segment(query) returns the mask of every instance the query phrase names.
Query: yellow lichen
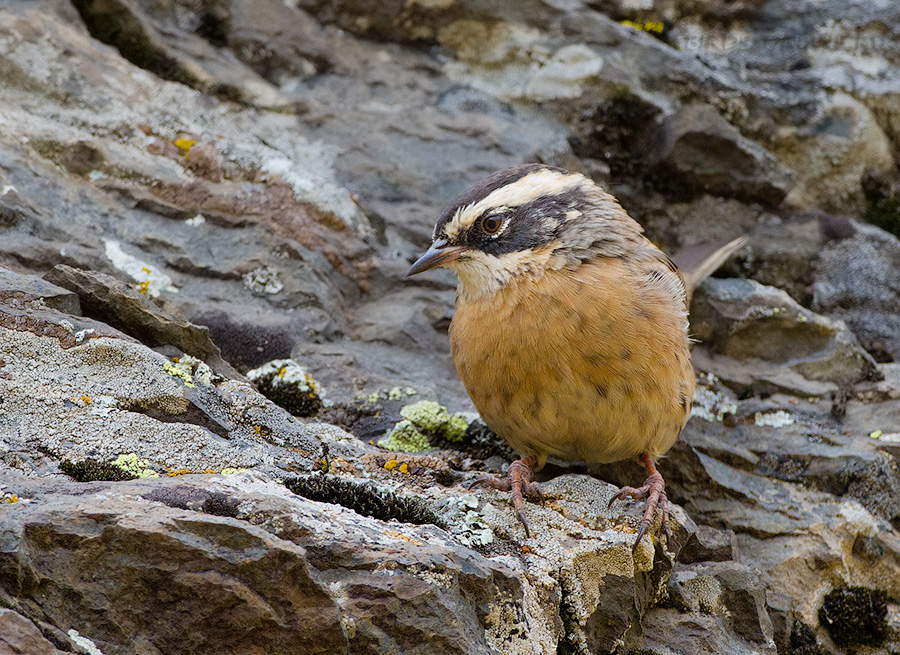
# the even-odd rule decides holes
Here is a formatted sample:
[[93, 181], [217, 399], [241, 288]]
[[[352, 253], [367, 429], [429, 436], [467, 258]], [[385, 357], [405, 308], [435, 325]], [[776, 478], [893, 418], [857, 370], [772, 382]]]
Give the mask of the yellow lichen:
[[646, 21], [639, 21], [623, 20], [620, 24], [637, 30], [655, 34], [661, 34], [664, 32], [665, 26], [663, 22], [650, 20]]
[[180, 469], [168, 471], [166, 475], [169, 477], [176, 477], [186, 475], [192, 472], [188, 469]]
[[192, 147], [198, 143], [198, 141], [193, 139], [187, 138], [179, 138], [174, 141], [174, 145], [185, 152], [186, 157]]
[[166, 372], [170, 375], [182, 379], [186, 387], [194, 388], [195, 386], [192, 375], [183, 367], [177, 365], [178, 361], [176, 357], [175, 363], [169, 362], [164, 362], [163, 367]]

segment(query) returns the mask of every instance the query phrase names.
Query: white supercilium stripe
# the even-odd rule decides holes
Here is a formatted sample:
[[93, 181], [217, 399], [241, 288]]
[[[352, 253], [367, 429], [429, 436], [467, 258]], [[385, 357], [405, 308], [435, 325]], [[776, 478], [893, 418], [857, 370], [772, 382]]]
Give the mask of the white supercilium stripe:
[[541, 197], [558, 195], [577, 187], [586, 182], [586, 178], [578, 173], [564, 173], [547, 169], [540, 169], [495, 190], [484, 198], [459, 209], [443, 228], [443, 235], [452, 240], [463, 229], [471, 224], [486, 211], [492, 208], [503, 207], [512, 208], [527, 204]]

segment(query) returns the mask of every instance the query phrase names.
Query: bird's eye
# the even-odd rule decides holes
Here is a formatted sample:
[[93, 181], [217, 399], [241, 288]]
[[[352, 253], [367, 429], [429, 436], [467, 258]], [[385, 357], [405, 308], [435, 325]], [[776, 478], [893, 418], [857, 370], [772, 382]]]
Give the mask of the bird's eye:
[[490, 235], [498, 234], [503, 225], [503, 218], [499, 215], [487, 215], [482, 218], [480, 224], [482, 231]]

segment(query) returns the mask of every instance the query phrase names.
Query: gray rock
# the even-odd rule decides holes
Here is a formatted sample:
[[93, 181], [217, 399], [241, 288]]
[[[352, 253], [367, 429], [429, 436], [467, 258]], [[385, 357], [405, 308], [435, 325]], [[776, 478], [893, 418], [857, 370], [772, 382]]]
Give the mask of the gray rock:
[[764, 203], [777, 206], [789, 192], [793, 183], [792, 173], [780, 165], [774, 157], [757, 144], [742, 136], [737, 128], [728, 123], [714, 107], [702, 105], [687, 105], [663, 119], [658, 139], [650, 156], [650, 163], [654, 166], [662, 184], [676, 196], [691, 196], [708, 193]]
[[[633, 562], [627, 541], [592, 531], [577, 547], [535, 541], [526, 562], [508, 554], [485, 557], [460, 545], [436, 526], [380, 522], [339, 506], [309, 501], [258, 475], [194, 476], [116, 483], [81, 484], [4, 474], [0, 480], [4, 491], [16, 493], [16, 500], [0, 518], [4, 546], [0, 564], [3, 601], [24, 615], [39, 615], [48, 623], [77, 630], [107, 653], [130, 653], [142, 642], [166, 644], [163, 652], [225, 648], [241, 651], [251, 643], [269, 648], [296, 648], [304, 652], [361, 652], [534, 653], [554, 649], [562, 627], [557, 613], [560, 600], [569, 612], [562, 619], [573, 638], [584, 629], [588, 643], [605, 649], [629, 627], [619, 621], [622, 612], [637, 620], [647, 599], [637, 604], [635, 593], [650, 593], [661, 583], [651, 574], [646, 552]], [[560, 567], [562, 589], [547, 575]], [[145, 592], [149, 587], [167, 590], [164, 598]], [[114, 601], [97, 606], [96, 596]], [[174, 602], [184, 611], [168, 612]]]
[[829, 313], [846, 321], [865, 347], [882, 361], [900, 358], [900, 323], [897, 319], [897, 308], [900, 304], [900, 240], [875, 227], [857, 224], [854, 236], [830, 243], [824, 248], [816, 264], [815, 281], [812, 286], [813, 305], [817, 310]]
[[[751, 377], [765, 378], [768, 372], [792, 371], [811, 381], [831, 383], [840, 387], [847, 387], [873, 374], [875, 369], [875, 362], [860, 345], [845, 324], [814, 313], [801, 307], [783, 291], [750, 280], [728, 279], [709, 279], [697, 289], [691, 309], [691, 325], [696, 338], [712, 351], [743, 362]], [[754, 359], [770, 365], [755, 375], [752, 371]]]
[[62, 313], [81, 317], [81, 308], [78, 295], [70, 290], [57, 286], [50, 282], [28, 275], [22, 275], [5, 268], [0, 267], [0, 291], [17, 291], [41, 299], [46, 306]]
[[762, 647], [758, 644], [748, 643], [729, 634], [721, 618], [714, 616], [688, 614], [672, 609], [655, 609], [643, 620], [646, 637], [645, 647], [652, 653], [668, 654], [673, 653], [678, 654], [717, 655], [723, 653], [738, 655], [756, 655], [761, 653], [771, 655], [776, 652], [774, 647]]
[[[18, 470], [32, 477], [6, 489], [4, 517], [50, 498], [82, 517], [76, 525], [53, 514], [54, 538], [64, 533], [79, 549], [56, 549], [47, 565], [95, 552], [77, 528], [100, 530], [78, 498], [101, 505], [111, 534], [182, 536], [172, 554], [199, 553], [211, 543], [258, 575], [226, 590], [205, 578], [219, 599], [244, 593], [224, 618], [264, 617], [246, 629], [291, 643], [282, 625], [263, 618], [295, 609], [270, 582], [274, 567], [248, 564], [240, 543], [260, 544], [298, 570], [326, 599], [340, 616], [340, 649], [412, 650], [432, 632], [446, 651], [535, 653], [648, 646], [660, 653], [770, 653], [758, 590], [765, 583], [768, 613], [780, 638], [791, 633], [794, 618], [815, 627], [823, 590], [852, 583], [880, 587], [899, 598], [895, 445], [900, 402], [884, 365], [885, 381], [854, 381], [858, 367], [839, 318], [880, 361], [893, 358], [895, 246], [839, 214], [860, 215], [862, 178], [896, 179], [898, 10], [893, 4], [840, 1], [653, 3], [669, 22], [660, 34], [632, 2], [394, 2], [248, 2], [163, 4], [141, 0], [79, 3], [20, 1], [0, 9], [0, 160], [0, 261], [12, 270], [43, 275], [58, 264], [118, 277], [127, 284], [149, 283], [165, 311], [207, 324], [228, 361], [242, 370], [272, 359], [294, 357], [342, 404], [331, 416], [351, 427], [357, 396], [410, 387], [458, 412], [473, 409], [454, 372], [445, 337], [455, 282], [449, 274], [402, 282], [407, 266], [426, 244], [439, 209], [473, 181], [498, 168], [535, 159], [584, 172], [608, 185], [658, 242], [674, 247], [750, 233], [753, 245], [730, 262], [728, 273], [776, 286], [825, 317], [807, 318], [830, 337], [821, 351], [814, 330], [795, 332], [772, 316], [742, 325], [742, 317], [723, 318], [722, 348], [772, 358], [755, 362], [697, 349], [695, 361], [720, 374], [739, 394], [703, 378], [696, 413], [676, 448], [660, 464], [676, 507], [674, 552], [664, 555], [655, 537], [630, 553], [639, 504], [604, 507], [613, 487], [576, 473], [545, 482], [549, 505], [525, 508], [543, 538], [525, 541], [505, 494], [485, 489], [470, 495], [457, 484], [475, 474], [479, 460], [451, 450], [397, 457], [329, 424], [297, 422], [239, 381], [221, 379], [196, 363], [166, 373], [174, 363], [102, 323], [47, 307], [51, 292], [18, 290], [0, 301], [0, 471]], [[364, 519], [349, 509], [278, 496], [284, 489], [262, 481], [268, 500], [257, 499], [229, 477], [74, 486], [58, 477], [63, 460], [100, 472], [124, 455], [141, 474], [249, 468], [272, 479], [322, 470], [354, 486], [367, 481], [392, 494], [425, 499], [447, 524], [447, 530]], [[713, 561], [736, 578], [719, 583], [742, 594], [731, 605], [741, 618], [659, 607], [677, 551], [682, 562]], [[64, 570], [73, 624], [53, 625], [43, 612], [19, 611], [61, 650], [77, 648], [68, 633], [116, 607], [89, 605], [104, 576], [83, 580]], [[666, 187], [647, 170], [648, 147], [664, 136], [656, 116], [695, 116], [669, 151], [678, 185]], [[151, 647], [161, 650], [186, 638], [166, 599], [145, 624], [173, 629]], [[605, 478], [632, 485], [644, 478], [636, 465], [617, 463]], [[109, 572], [137, 560], [111, 543], [102, 556]], [[135, 623], [96, 620], [101, 638]], [[224, 649], [212, 629], [196, 637]], [[85, 328], [99, 338], [73, 339]], [[158, 597], [142, 593], [143, 610]]]
[[739, 561], [736, 541], [734, 532], [730, 530], [721, 530], [705, 525], [701, 525], [691, 540], [686, 543], [679, 553], [678, 562], [686, 564], [701, 562]]
[[124, 331], [150, 347], [173, 345], [185, 353], [203, 360], [216, 372], [221, 375], [239, 379], [241, 375], [222, 359], [219, 348], [210, 340], [208, 328], [192, 324], [182, 317], [165, 311], [158, 307], [143, 294], [112, 277], [101, 273], [80, 270], [64, 265], [58, 265], [44, 276], [45, 280], [77, 294], [87, 315]]
[[12, 655], [17, 654], [42, 655], [61, 655], [62, 651], [58, 650], [54, 645], [43, 636], [34, 623], [15, 611], [5, 608], [0, 608], [0, 653]]
[[716, 562], [689, 566], [677, 565], [673, 571], [670, 580], [669, 594], [672, 601], [691, 610], [720, 617], [724, 622], [728, 631], [751, 643], [758, 643], [769, 648], [773, 646], [773, 627], [766, 608], [766, 596], [765, 585], [761, 575], [736, 562]]

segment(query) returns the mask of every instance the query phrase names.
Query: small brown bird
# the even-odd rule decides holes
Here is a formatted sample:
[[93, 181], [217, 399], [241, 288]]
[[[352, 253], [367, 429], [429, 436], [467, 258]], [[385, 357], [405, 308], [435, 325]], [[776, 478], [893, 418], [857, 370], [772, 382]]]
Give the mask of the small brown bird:
[[647, 501], [635, 545], [641, 540], [659, 506], [667, 535], [668, 508], [663, 479], [654, 462], [671, 448], [689, 417], [696, 379], [690, 360], [685, 283], [674, 263], [644, 236], [641, 228], [609, 194], [583, 175], [533, 163], [501, 171], [480, 182], [445, 208], [435, 226], [432, 245], [410, 268], [408, 276], [441, 266], [453, 269], [459, 276], [455, 313], [450, 326], [451, 352], [461, 379], [485, 423], [521, 456], [509, 466], [508, 478], [484, 480], [498, 488], [510, 491], [515, 510], [528, 535], [523, 495], [543, 499], [531, 475], [543, 467], [549, 456], [558, 460], [606, 463], [639, 456], [649, 475], [641, 488], [624, 487], [610, 502], [628, 497]]

